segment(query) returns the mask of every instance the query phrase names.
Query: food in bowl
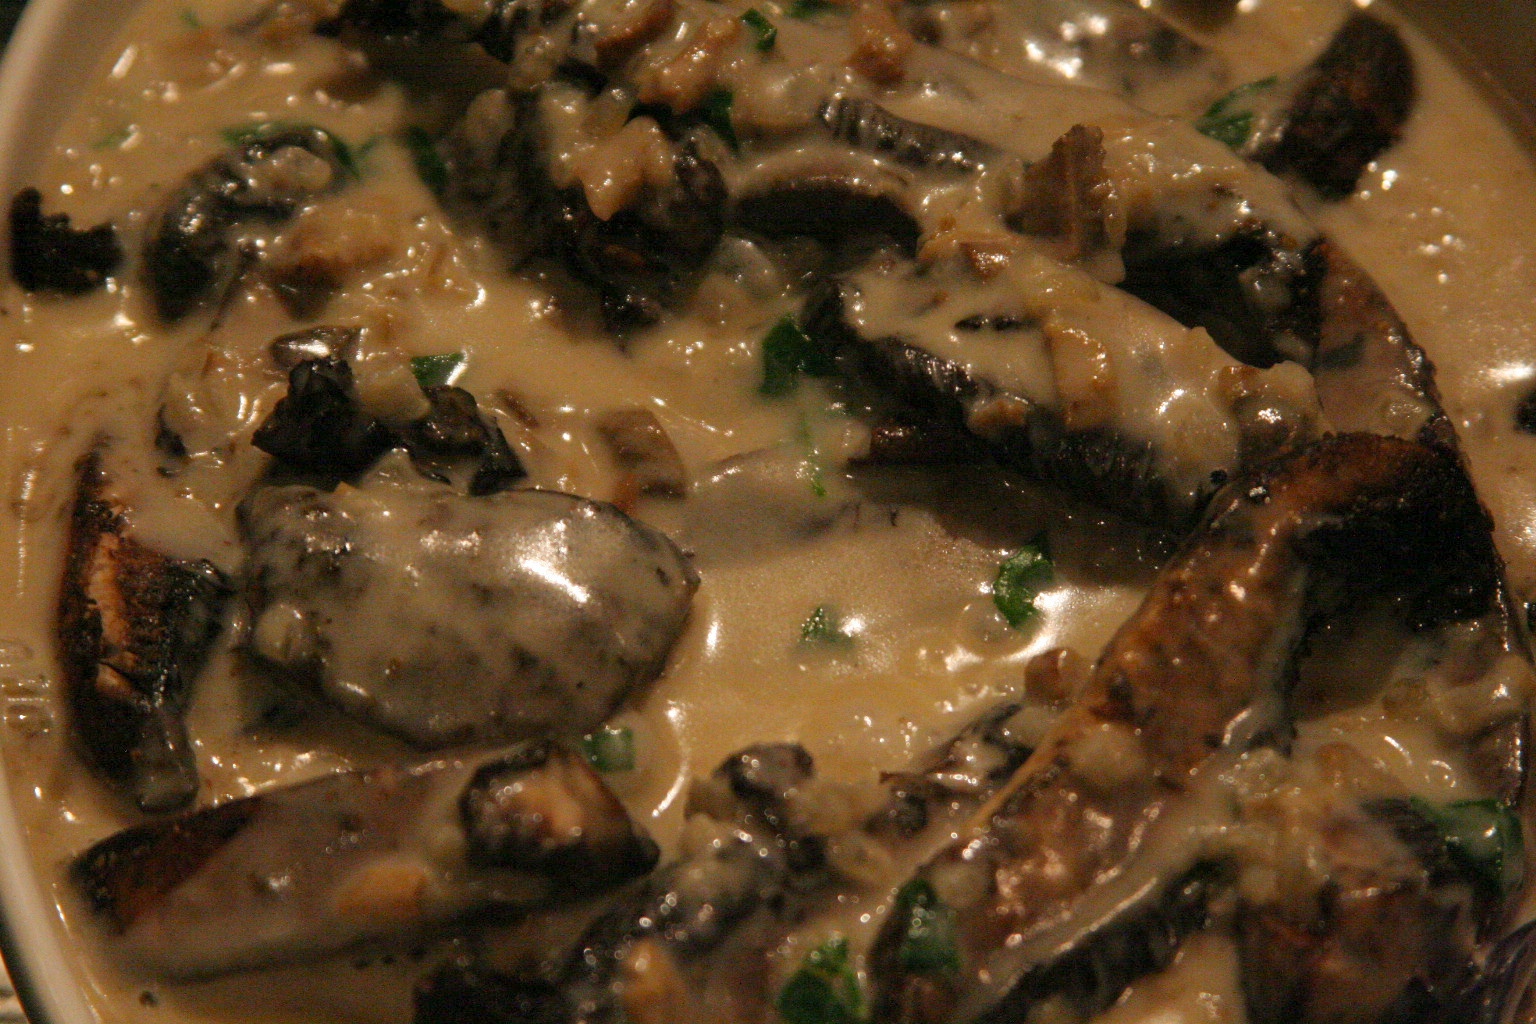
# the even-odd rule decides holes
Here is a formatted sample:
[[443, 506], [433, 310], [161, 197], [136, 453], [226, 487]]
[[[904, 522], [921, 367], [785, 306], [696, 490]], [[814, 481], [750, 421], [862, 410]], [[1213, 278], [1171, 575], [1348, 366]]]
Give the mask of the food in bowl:
[[[1520, 921], [1530, 664], [1519, 607], [1532, 582], [1521, 478], [1533, 284], [1519, 250], [1533, 169], [1468, 86], [1393, 13], [1324, 4], [778, 3], [282, 0], [268, 5], [145, 6], [37, 181], [11, 201], [13, 366], [52, 381], [49, 404], [6, 399], [27, 481], [13, 508], [21, 558], [16, 626], [47, 672], [39, 713], [11, 726], [8, 771], [95, 1004], [111, 1020], [574, 1021], [1475, 1021], [1508, 1019], [1522, 999], [1531, 940]], [[1476, 129], [1473, 174], [1447, 112]]]

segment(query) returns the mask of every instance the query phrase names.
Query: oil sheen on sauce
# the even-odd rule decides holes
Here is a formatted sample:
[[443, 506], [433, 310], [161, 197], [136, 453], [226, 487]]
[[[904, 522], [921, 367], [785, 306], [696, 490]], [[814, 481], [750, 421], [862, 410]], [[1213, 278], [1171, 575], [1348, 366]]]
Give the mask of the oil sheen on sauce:
[[[366, 174], [349, 195], [350, 223], [316, 228], [390, 235], [364, 285], [334, 299], [326, 320], [367, 324], [412, 355], [466, 351], [463, 386], [528, 413], [539, 423], [521, 442], [540, 487], [607, 497], [616, 475], [592, 425], [596, 412], [623, 405], [654, 412], [694, 476], [700, 510], [653, 500], [640, 513], [693, 551], [705, 581], [666, 674], [619, 721], [635, 730], [639, 767], [616, 784], [622, 798], [667, 849], [677, 841], [686, 782], [752, 742], [792, 738], [807, 746], [824, 776], [862, 783], [931, 749], [986, 703], [1012, 691], [1030, 656], [1066, 645], [1091, 659], [1135, 607], [1163, 552], [1134, 534], [1108, 546], [1086, 511], [1063, 512], [1032, 489], [985, 474], [950, 473], [920, 502], [885, 503], [835, 469], [863, 441], [862, 428], [812, 387], [780, 401], [760, 398], [757, 341], [784, 311], [722, 293], [624, 351], [599, 339], [569, 337], [544, 286], [507, 274], [498, 253], [453, 228], [392, 137], [407, 100], [392, 84], [354, 97], [356, 72], [330, 43], [297, 36], [263, 46], [198, 29], [237, 20], [248, 8], [209, 0], [191, 6], [147, 4], [108, 55], [90, 97], [63, 127], [38, 179], [49, 208], [68, 209], [78, 226], [116, 217], [131, 247], [166, 188], [222, 148], [221, 129], [263, 120], [318, 121], [359, 144]], [[4, 750], [21, 814], [68, 930], [83, 929], [61, 875], [67, 858], [125, 822], [120, 805], [76, 765], [49, 700], [51, 619], [73, 460], [117, 410], [147, 408], [168, 379], [221, 379], [229, 392], [189, 389], [183, 401], [222, 423], [257, 423], [278, 395], [224, 338], [277, 336], [292, 324], [270, 295], [238, 299], [204, 341], [193, 328], [158, 327], [132, 282], [82, 299], [29, 298], [8, 283], [0, 323], [0, 463], [8, 499], [1, 510], [6, 699]], [[1371, 167], [1354, 197], [1310, 212], [1380, 283], [1433, 361], [1520, 601], [1536, 599], [1536, 439], [1515, 430], [1513, 407], [1536, 383], [1536, 265], [1525, 251], [1536, 232], [1536, 169], [1481, 95], [1411, 31], [1422, 93], [1402, 142]], [[340, 962], [182, 987], [146, 985], [87, 955], [78, 968], [107, 1021], [401, 1021], [409, 1019], [410, 958]], [[401, 756], [401, 745], [334, 718], [277, 734], [259, 727], [262, 709], [225, 652], [206, 672], [191, 715], [207, 801], [252, 793], [271, 783]], [[152, 478], [124, 481], [142, 531], [164, 550], [234, 563], [233, 508], [250, 473], [233, 453], [207, 451], [173, 487]], [[1242, 994], [1224, 987], [1231, 948], [1201, 939], [1170, 972], [1138, 984], [1104, 1022], [1241, 1022]], [[1238, 30], [1220, 39], [1237, 84], [1296, 67], [1323, 45], [1340, 11], [1313, 0], [1245, 0]], [[999, 562], [1050, 525], [1057, 570], [1033, 629], [1010, 629], [990, 596]], [[1371, 754], [1388, 771], [1417, 779], [1424, 795], [1455, 796], [1458, 770], [1428, 743], [1404, 733]], [[735, 456], [783, 465], [768, 501], [721, 468]], [[848, 642], [805, 644], [801, 624], [824, 608]], [[874, 908], [849, 906], [842, 919], [855, 928]], [[1349, 733], [1351, 721], [1332, 717], [1320, 731]]]

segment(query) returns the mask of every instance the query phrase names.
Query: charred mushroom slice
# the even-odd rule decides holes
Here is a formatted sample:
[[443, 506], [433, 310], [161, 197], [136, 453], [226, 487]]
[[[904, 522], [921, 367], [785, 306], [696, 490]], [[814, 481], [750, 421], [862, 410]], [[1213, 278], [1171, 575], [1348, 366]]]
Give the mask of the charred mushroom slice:
[[1033, 750], [1008, 729], [1009, 722], [1025, 709], [1021, 703], [1007, 702], [987, 711], [937, 751], [920, 770], [882, 773], [882, 782], [891, 789], [888, 801], [865, 825], [873, 834], [902, 839], [912, 838], [927, 827], [935, 809], [950, 810], [962, 801], [982, 799], [1008, 780]]
[[1276, 174], [1299, 177], [1326, 198], [1337, 199], [1351, 194], [1366, 166], [1398, 141], [1416, 96], [1414, 61], [1397, 30], [1371, 13], [1353, 12], [1315, 63], [1302, 74], [1276, 128], [1261, 128], [1244, 150]]
[[126, 510], [113, 498], [99, 453], [82, 461], [70, 520], [69, 539], [57, 614], [57, 633], [74, 727], [90, 762], [107, 777], [125, 787], [142, 811], [172, 811], [192, 801], [199, 787], [195, 759], [183, 718], [195, 680], [220, 629], [221, 610], [231, 590], [223, 574], [208, 561], [190, 562], [167, 557], [131, 537]]
[[507, 977], [468, 958], [461, 958], [440, 966], [417, 990], [414, 997], [414, 1024], [570, 1024], [572, 1011], [563, 993], [548, 982]]
[[547, 491], [521, 490], [470, 498], [431, 480], [395, 480], [383, 465], [374, 476], [331, 494], [304, 486], [263, 487], [242, 506], [242, 523], [249, 550], [250, 600], [256, 617], [254, 653], [299, 680], [307, 680], [346, 712], [425, 747], [475, 739], [591, 731], [630, 693], [656, 678], [685, 622], [698, 577], [669, 539], [605, 504]]
[[397, 767], [350, 771], [205, 808], [172, 820], [129, 828], [88, 849], [74, 864], [71, 876], [106, 929], [112, 951], [144, 970], [165, 977], [199, 977], [300, 961], [337, 952], [363, 941], [405, 938], [483, 908], [527, 909], [560, 903], [601, 891], [650, 871], [658, 852], [581, 756], [556, 745], [537, 743], [505, 751]]
[[[762, 1011], [761, 979], [751, 954], [735, 956], [728, 965], [716, 954], [738, 937], [759, 954], [775, 932], [798, 919], [831, 879], [823, 857], [825, 837], [807, 829], [799, 801], [809, 798], [815, 784], [812, 758], [795, 743], [761, 744], [728, 757], [709, 779], [697, 784], [689, 812], [714, 824], [718, 836], [655, 874], [642, 889], [600, 918], [584, 935], [560, 979], [577, 1023], [598, 1024], [628, 1020], [692, 1020], [700, 1005], [699, 993], [709, 984], [741, 987], [739, 1005]], [[754, 919], [766, 925], [761, 936], [743, 936]]]
[[349, 29], [362, 35], [405, 46], [418, 46], [429, 42], [462, 44], [477, 43], [494, 59], [508, 63], [514, 59], [520, 41], [532, 29], [545, 29], [573, 6], [568, 0], [496, 0], [470, 8], [465, 5], [449, 5], [437, 0], [346, 0], [334, 20], [326, 27], [333, 32]]
[[998, 795], [917, 876], [954, 919], [953, 971], [939, 971], [906, 948], [911, 938], [898, 915], [883, 929], [871, 961], [879, 986], [878, 1013], [907, 1022], [1015, 1019], [1043, 996], [1040, 985], [1064, 956], [1131, 908], [1159, 898], [1199, 863], [1199, 848], [1179, 822], [1207, 816], [1201, 805], [1221, 769], [1280, 722], [1281, 694], [1308, 617], [1364, 589], [1404, 592], [1405, 617], [1412, 624], [1486, 614], [1494, 601], [1499, 573], [1485, 515], [1455, 459], [1423, 445], [1367, 435], [1339, 435], [1284, 459], [1223, 492], [1204, 524], [1160, 576], [1146, 602], [1108, 645], [1082, 697]]
[[1126, 275], [1121, 287], [1187, 325], [1204, 327], [1230, 355], [1249, 366], [1268, 367], [1287, 359], [1312, 366], [1318, 345], [1317, 290], [1325, 271], [1316, 244], [1300, 247], [1287, 238], [1256, 226], [1208, 244], [1197, 242], [1165, 246], [1156, 238], [1131, 237], [1124, 253]]
[[67, 214], [43, 215], [41, 195], [36, 188], [24, 188], [13, 198], [10, 209], [11, 268], [13, 278], [28, 291], [49, 290], [71, 295], [82, 294], [102, 285], [121, 263], [123, 255], [114, 227], [108, 222], [88, 229], [74, 229]]
[[293, 215], [304, 202], [340, 187], [350, 173], [346, 151], [335, 137], [321, 128], [257, 128], [252, 137], [192, 174], [172, 196], [152, 227], [144, 255], [145, 271], [158, 314], [167, 321], [177, 321], [216, 295], [236, 273], [238, 263], [234, 235], [240, 226], [253, 223], [280, 223]]

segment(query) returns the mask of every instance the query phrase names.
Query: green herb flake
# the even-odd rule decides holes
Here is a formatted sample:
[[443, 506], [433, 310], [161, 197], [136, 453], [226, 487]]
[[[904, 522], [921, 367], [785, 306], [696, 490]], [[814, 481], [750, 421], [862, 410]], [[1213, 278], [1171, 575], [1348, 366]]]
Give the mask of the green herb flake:
[[413, 357], [411, 361], [412, 371], [420, 385], [424, 388], [452, 384], [459, 376], [468, 360], [463, 352], [450, 352], [445, 353]]
[[133, 137], [136, 131], [135, 127], [131, 125], [126, 125], [105, 134], [92, 143], [92, 148], [96, 150], [119, 149]]
[[810, 952], [801, 966], [780, 991], [776, 1004], [779, 1017], [787, 1024], [857, 1024], [864, 1019], [864, 999], [857, 975], [850, 961], [847, 939], [835, 937]]
[[758, 390], [760, 394], [769, 397], [782, 397], [794, 391], [802, 374], [815, 377], [830, 376], [834, 369], [830, 356], [819, 346], [814, 343], [791, 315], [784, 315], [765, 335], [762, 347], [763, 378]]
[[408, 126], [402, 134], [401, 141], [410, 154], [416, 171], [423, 184], [435, 195], [441, 197], [446, 192], [449, 181], [448, 169], [430, 133], [420, 126]]
[[707, 95], [698, 108], [698, 117], [707, 125], [714, 130], [733, 152], [739, 152], [740, 146], [732, 121], [732, 112], [734, 101], [734, 94], [730, 89], [716, 88]]
[[1197, 130], [1234, 150], [1240, 150], [1248, 141], [1252, 133], [1256, 116], [1248, 101], [1258, 94], [1274, 86], [1278, 80], [1273, 76], [1241, 85], [1214, 102], [1194, 124]]
[[817, 607], [801, 626], [800, 638], [802, 643], [812, 644], [845, 645], [852, 643], [854, 637], [844, 630], [840, 618], [832, 608], [825, 604]]
[[203, 23], [195, 11], [190, 8], [182, 8], [178, 13], [178, 18], [186, 28], [193, 30], [198, 30], [203, 27]]
[[939, 899], [930, 883], [918, 877], [905, 884], [898, 892], [893, 914], [902, 936], [897, 952], [898, 961], [903, 969], [917, 973], [946, 973], [960, 970], [960, 962], [954, 911]]
[[360, 164], [352, 147], [336, 133], [312, 123], [283, 121], [270, 121], [226, 128], [220, 131], [221, 138], [230, 146], [242, 146], [263, 137], [283, 131], [318, 131], [326, 138], [335, 151], [337, 161], [345, 173], [352, 178], [361, 178]]
[[636, 766], [636, 757], [632, 730], [625, 727], [615, 728], [606, 726], [583, 737], [582, 744], [585, 755], [596, 770], [603, 773], [613, 773], [633, 771]]
[[808, 481], [813, 495], [818, 498], [824, 498], [828, 495], [820, 452], [817, 446], [807, 418], [803, 412], [796, 419], [795, 438], [805, 451], [805, 460], [799, 475]]
[[1053, 578], [1053, 566], [1042, 545], [1038, 543], [1024, 547], [1001, 563], [993, 585], [993, 602], [1012, 628], [1021, 628], [1039, 613], [1034, 601], [1041, 591]]
[[839, 6], [829, 0], [792, 0], [787, 12], [789, 16], [798, 19], [809, 19], [821, 14], [837, 10]]
[[770, 52], [776, 44], [777, 28], [769, 19], [756, 8], [749, 8], [740, 18], [755, 35], [754, 47], [760, 52]]
[[1451, 858], [1474, 878], [1501, 897], [1518, 890], [1523, 880], [1524, 864], [1523, 838], [1519, 820], [1510, 808], [1495, 799], [1453, 802], [1439, 807], [1416, 797], [1411, 802], [1415, 809], [1440, 830]]

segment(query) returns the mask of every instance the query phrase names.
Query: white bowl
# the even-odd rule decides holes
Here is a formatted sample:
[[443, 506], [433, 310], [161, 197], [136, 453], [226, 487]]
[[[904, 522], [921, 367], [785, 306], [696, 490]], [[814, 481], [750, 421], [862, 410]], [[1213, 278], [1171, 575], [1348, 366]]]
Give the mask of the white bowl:
[[[71, 114], [137, 4], [137, 0], [31, 0], [0, 65], [0, 199], [7, 199], [36, 176], [58, 125]], [[65, 933], [21, 827], [4, 765], [0, 760], [0, 949], [31, 1024], [99, 1024], [101, 1018], [86, 999], [71, 940]], [[1536, 5], [1529, 0], [1486, 0], [1476, 5], [1447, 4], [1442, 0], [1398, 0], [1396, 6], [1408, 13], [1478, 82], [1526, 142], [1536, 142], [1536, 62]], [[0, 675], [11, 667], [5, 660], [6, 640], [0, 636]], [[0, 266], [9, 266], [5, 240], [0, 237]], [[0, 373], [5, 371], [4, 353], [0, 353]]]

